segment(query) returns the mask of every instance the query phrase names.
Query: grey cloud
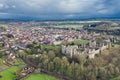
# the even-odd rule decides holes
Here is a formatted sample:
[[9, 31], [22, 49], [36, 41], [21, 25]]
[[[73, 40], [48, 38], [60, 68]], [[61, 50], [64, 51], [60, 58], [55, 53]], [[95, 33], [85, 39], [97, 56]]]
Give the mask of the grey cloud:
[[[58, 15], [58, 16], [62, 15], [60, 16], [64, 15], [64, 17], [74, 17], [79, 15], [80, 16], [96, 16], [113, 15], [120, 12], [120, 9], [118, 8], [120, 5], [120, 0], [108, 0], [110, 1], [106, 0], [0, 0], [0, 12], [16, 15], [20, 15], [36, 17], [41, 17], [41, 15], [48, 16], [46, 17], [51, 16]], [[7, 6], [5, 9], [5, 5]]]

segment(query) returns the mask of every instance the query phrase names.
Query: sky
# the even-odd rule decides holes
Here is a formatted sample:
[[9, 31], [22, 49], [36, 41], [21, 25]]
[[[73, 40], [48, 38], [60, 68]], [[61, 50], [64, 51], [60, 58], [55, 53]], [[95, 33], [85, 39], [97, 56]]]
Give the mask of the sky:
[[96, 18], [109, 17], [107, 18], [114, 17], [120, 17], [120, 0], [0, 0], [0, 19], [40, 19], [47, 20], [56, 19], [83, 19], [92, 18]]

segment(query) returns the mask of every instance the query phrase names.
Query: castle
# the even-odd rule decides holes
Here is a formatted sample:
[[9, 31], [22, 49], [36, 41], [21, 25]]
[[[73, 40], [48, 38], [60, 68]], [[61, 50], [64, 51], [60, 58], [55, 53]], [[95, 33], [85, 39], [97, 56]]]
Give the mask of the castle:
[[99, 45], [97, 45], [95, 39], [94, 41], [90, 41], [89, 44], [90, 45], [84, 46], [72, 45], [64, 46], [63, 44], [62, 49], [62, 53], [69, 57], [73, 57], [75, 55], [79, 55], [86, 54], [86, 55], [90, 57], [88, 58], [94, 58], [96, 53], [97, 54], [101, 53], [102, 50], [103, 52], [103, 50], [108, 48], [109, 49], [110, 49], [112, 44], [111, 44], [110, 40], [104, 40], [104, 42], [103, 42]]

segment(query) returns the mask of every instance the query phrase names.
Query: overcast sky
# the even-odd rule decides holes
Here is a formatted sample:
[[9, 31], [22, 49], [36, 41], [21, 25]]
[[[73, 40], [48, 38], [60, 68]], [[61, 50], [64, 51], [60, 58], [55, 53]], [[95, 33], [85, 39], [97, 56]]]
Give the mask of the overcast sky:
[[69, 18], [67, 19], [74, 18], [87, 18], [104, 17], [115, 17], [119, 16], [120, 12], [120, 0], [0, 0], [0, 19], [5, 19], [5, 18], [9, 19], [14, 18], [33, 18], [48, 19], [52, 19], [53, 18], [58, 19], [61, 18], [59, 19]]

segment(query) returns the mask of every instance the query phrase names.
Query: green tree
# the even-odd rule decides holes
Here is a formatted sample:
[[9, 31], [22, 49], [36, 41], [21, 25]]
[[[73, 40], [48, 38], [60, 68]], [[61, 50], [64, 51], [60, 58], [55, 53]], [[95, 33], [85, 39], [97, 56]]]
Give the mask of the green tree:
[[55, 57], [53, 61], [54, 63], [56, 73], [57, 72], [60, 70], [61, 64], [61, 59], [59, 57]]
[[48, 53], [49, 60], [54, 60], [52, 59], [56, 56], [55, 55], [54, 51], [51, 51], [51, 49]]

